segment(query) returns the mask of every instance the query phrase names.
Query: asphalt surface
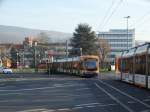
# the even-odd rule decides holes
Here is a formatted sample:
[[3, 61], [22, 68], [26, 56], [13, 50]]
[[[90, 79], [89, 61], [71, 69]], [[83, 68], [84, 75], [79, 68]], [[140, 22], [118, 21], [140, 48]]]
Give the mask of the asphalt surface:
[[57, 75], [35, 74], [11, 74], [7, 77], [8, 76], [0, 77], [0, 112], [57, 112], [150, 112], [150, 91], [145, 89], [136, 87], [133, 85], [127, 84], [120, 81], [116, 81], [112, 73], [107, 73], [99, 75], [97, 78], [81, 78], [76, 76], [64, 75]]

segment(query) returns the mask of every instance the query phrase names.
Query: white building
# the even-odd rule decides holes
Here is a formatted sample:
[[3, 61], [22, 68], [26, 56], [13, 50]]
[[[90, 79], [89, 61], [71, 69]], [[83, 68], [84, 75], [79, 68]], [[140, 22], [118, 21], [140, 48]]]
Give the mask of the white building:
[[116, 55], [120, 53], [121, 51], [126, 50], [130, 48], [135, 46], [135, 30], [133, 29], [129, 29], [128, 31], [125, 29], [112, 29], [107, 32], [99, 32], [98, 35], [99, 38], [104, 39], [108, 42], [111, 48], [111, 51], [109, 55], [108, 56], [108, 61], [112, 64], [114, 64], [114, 60]]

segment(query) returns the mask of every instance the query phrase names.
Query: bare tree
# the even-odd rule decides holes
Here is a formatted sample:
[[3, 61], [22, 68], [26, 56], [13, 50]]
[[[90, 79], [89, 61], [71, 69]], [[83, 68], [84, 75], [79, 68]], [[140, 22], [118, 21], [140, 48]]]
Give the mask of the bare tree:
[[48, 33], [42, 32], [40, 33], [39, 33], [36, 39], [39, 43], [49, 43], [50, 41], [50, 39], [47, 34]]
[[98, 39], [98, 44], [99, 52], [98, 52], [100, 60], [102, 66], [104, 65], [104, 61], [105, 63], [107, 58], [109, 52], [110, 52], [111, 49], [109, 43], [104, 39]]

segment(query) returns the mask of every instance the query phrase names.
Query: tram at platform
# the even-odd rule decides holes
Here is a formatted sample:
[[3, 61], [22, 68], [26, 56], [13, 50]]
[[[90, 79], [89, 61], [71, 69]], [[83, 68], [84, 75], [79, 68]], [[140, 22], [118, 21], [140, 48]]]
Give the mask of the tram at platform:
[[119, 74], [116, 75], [120, 75], [120, 80], [124, 81], [125, 82], [137, 85], [141, 87], [150, 88], [150, 43], [145, 43], [147, 44], [140, 45], [136, 47], [130, 49], [126, 51], [122, 52], [122, 54], [119, 59], [120, 60], [116, 60], [116, 63], [120, 63], [121, 64], [116, 64], [117, 67], [121, 69], [119, 69]]
[[67, 58], [61, 59], [57, 59], [47, 65], [49, 65], [49, 72], [53, 74], [57, 73], [61, 73], [70, 74], [77, 75], [85, 77], [93, 77], [98, 75], [99, 73], [99, 58], [98, 56], [90, 55], [84, 55], [86, 56], [82, 56]]

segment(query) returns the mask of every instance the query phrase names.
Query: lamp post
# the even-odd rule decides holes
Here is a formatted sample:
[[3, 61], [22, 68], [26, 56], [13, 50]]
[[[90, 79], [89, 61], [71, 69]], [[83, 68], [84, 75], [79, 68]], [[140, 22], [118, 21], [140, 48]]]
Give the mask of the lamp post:
[[127, 51], [128, 49], [128, 36], [129, 38], [128, 31], [128, 19], [131, 17], [129, 16], [127, 16], [123, 18], [126, 18], [127, 22]]
[[68, 41], [66, 39], [66, 59], [68, 59]]
[[37, 42], [35, 42], [34, 45], [34, 63], [35, 73], [36, 71], [36, 50]]

